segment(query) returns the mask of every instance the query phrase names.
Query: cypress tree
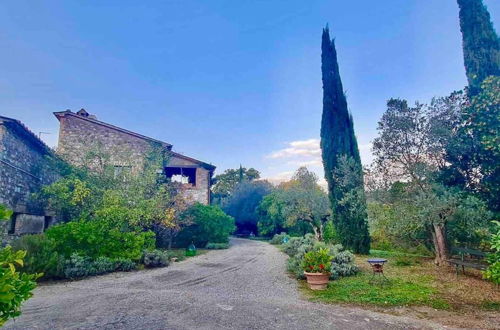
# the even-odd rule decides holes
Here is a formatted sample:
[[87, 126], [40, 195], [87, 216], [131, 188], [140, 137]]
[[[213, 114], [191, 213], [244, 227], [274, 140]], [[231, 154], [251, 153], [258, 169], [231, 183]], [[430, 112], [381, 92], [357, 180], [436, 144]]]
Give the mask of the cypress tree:
[[[322, 41], [322, 56], [323, 108], [321, 130], [321, 148], [326, 180], [327, 180], [333, 220], [338, 234], [343, 245], [357, 253], [368, 253], [370, 242], [367, 223], [366, 202], [363, 190], [362, 167], [356, 137], [354, 131], [352, 118], [348, 110], [346, 98], [344, 93], [340, 76], [334, 40], [330, 39], [328, 26], [323, 30]], [[347, 158], [356, 165], [350, 167], [361, 180], [356, 180], [356, 186], [346, 189], [340, 185], [335, 173], [338, 173], [339, 166], [343, 158]], [[355, 190], [360, 192], [356, 205], [345, 205], [351, 202], [345, 199], [348, 193]], [[357, 209], [356, 214], [348, 212], [349, 207]]]
[[496, 33], [487, 10], [481, 0], [457, 0], [459, 7], [460, 27], [463, 39], [463, 43], [464, 63], [468, 80], [470, 96], [473, 96], [479, 93], [481, 84], [485, 78], [491, 75], [497, 76], [500, 75], [500, 41]]

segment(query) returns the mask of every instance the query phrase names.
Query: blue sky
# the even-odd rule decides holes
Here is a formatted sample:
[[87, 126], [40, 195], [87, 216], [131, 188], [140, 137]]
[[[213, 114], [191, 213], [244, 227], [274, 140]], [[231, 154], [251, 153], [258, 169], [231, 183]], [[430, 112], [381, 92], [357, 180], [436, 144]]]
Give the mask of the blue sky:
[[[83, 107], [102, 120], [173, 144], [175, 151], [218, 165], [218, 171], [242, 165], [259, 169], [267, 179], [287, 178], [300, 164], [307, 164], [321, 176], [318, 142], [322, 104], [320, 61], [321, 31], [327, 22], [336, 41], [341, 73], [364, 162], [370, 161], [369, 143], [376, 135], [377, 122], [384, 110], [386, 100], [392, 96], [425, 102], [466, 85], [456, 2], [451, 0], [318, 1], [230, 1], [33, 1], [5, 0], [0, 4], [0, 114], [20, 119], [35, 132], [50, 132], [41, 136], [51, 146], [56, 146], [58, 123], [52, 112], [68, 109], [77, 110]], [[500, 1], [485, 0], [497, 30], [500, 23]]]

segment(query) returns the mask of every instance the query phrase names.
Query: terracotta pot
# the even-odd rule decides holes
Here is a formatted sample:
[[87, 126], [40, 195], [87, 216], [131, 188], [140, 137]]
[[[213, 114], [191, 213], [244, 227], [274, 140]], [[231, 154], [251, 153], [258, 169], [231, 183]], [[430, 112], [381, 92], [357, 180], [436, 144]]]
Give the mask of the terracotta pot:
[[325, 290], [329, 281], [329, 278], [330, 274], [328, 273], [312, 273], [304, 272], [307, 278], [307, 282], [311, 290]]

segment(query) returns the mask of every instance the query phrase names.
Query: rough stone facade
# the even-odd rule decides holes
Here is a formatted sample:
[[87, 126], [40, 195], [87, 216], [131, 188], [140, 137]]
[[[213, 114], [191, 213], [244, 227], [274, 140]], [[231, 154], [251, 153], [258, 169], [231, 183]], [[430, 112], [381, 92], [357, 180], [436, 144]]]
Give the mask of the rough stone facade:
[[132, 172], [141, 171], [146, 156], [153, 150], [162, 150], [167, 156], [168, 162], [163, 170], [167, 175], [173, 171], [185, 169], [191, 173], [196, 173], [190, 179], [194, 183], [186, 183], [183, 188], [184, 193], [188, 199], [205, 204], [210, 204], [210, 190], [211, 176], [216, 167], [189, 157], [173, 152], [171, 144], [161, 141], [99, 121], [82, 109], [76, 113], [69, 111], [58, 112], [54, 113], [60, 122], [59, 140], [57, 151], [64, 159], [75, 165], [85, 165], [92, 168], [92, 164], [86, 163], [85, 155], [90, 151], [99, 150], [110, 157], [110, 162], [117, 168], [130, 168]]
[[37, 192], [44, 185], [50, 184], [57, 179], [57, 173], [51, 168], [49, 158], [54, 156], [52, 150], [22, 124], [17, 120], [0, 116], [0, 203], [15, 211], [11, 223], [7, 226], [9, 231], [14, 234], [24, 233], [20, 228], [29, 228], [26, 232], [42, 232], [45, 225], [45, 211], [40, 205], [36, 205], [30, 198], [31, 194]]

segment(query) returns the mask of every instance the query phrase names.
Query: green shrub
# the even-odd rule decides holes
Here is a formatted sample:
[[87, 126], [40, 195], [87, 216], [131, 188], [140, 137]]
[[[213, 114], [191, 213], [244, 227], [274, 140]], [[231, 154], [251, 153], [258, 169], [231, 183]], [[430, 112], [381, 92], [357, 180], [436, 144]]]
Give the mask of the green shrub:
[[496, 284], [500, 284], [500, 221], [491, 221], [496, 225], [497, 229], [496, 233], [492, 235], [490, 242], [491, 248], [494, 252], [489, 255], [487, 259], [489, 264], [489, 268], [485, 271], [484, 276], [485, 278], [490, 280]]
[[94, 262], [93, 260], [94, 275], [99, 275], [115, 271], [116, 267], [116, 262], [106, 257], [98, 257]]
[[89, 257], [94, 260], [99, 257], [118, 258], [125, 258], [133, 260], [140, 260], [143, 250], [153, 248], [155, 244], [154, 233], [149, 231], [147, 232], [125, 232], [112, 226], [105, 221], [99, 220], [93, 220], [91, 221], [76, 221], [50, 227], [45, 233], [48, 238], [54, 242], [54, 250], [58, 253], [66, 258], [76, 254]]
[[206, 246], [207, 242], [220, 243], [227, 243], [229, 239], [229, 235], [235, 230], [235, 223], [234, 218], [226, 214], [217, 206], [210, 206], [197, 203], [184, 212], [182, 216], [186, 220], [188, 220], [193, 224], [183, 229], [176, 237], [174, 243], [178, 247], [187, 247], [190, 243], [194, 243], [197, 246]]
[[22, 266], [25, 255], [25, 251], [19, 251], [13, 252], [11, 247], [9, 246], [0, 250], [0, 327], [9, 319], [19, 316], [21, 313], [20, 309], [23, 302], [32, 296], [32, 291], [36, 286], [36, 280], [39, 275], [22, 273], [16, 270], [16, 266]]
[[331, 274], [330, 279], [336, 279], [340, 277], [345, 277], [354, 275], [359, 272], [359, 268], [356, 265], [354, 261], [354, 254], [344, 248], [341, 244], [336, 244], [338, 245], [330, 246], [330, 252], [333, 256]]
[[26, 251], [26, 255], [23, 266], [19, 269], [23, 272], [31, 274], [42, 273], [44, 279], [63, 277], [61, 266], [61, 258], [55, 250], [55, 245], [53, 241], [49, 239], [43, 234], [37, 234], [35, 235], [26, 235], [21, 237], [13, 242], [12, 246], [15, 251], [23, 250]]
[[123, 258], [119, 258], [114, 261], [115, 262], [115, 266], [117, 271], [130, 271], [136, 269], [137, 265], [136, 263], [129, 259]]
[[170, 262], [169, 259], [169, 255], [167, 252], [159, 250], [154, 250], [150, 251], [145, 251], [143, 255], [143, 262], [144, 266], [149, 268], [160, 267], [164, 267], [168, 266]]
[[279, 234], [275, 234], [271, 240], [270, 239], [270, 244], [276, 245], [280, 245], [283, 244], [284, 239], [290, 240], [290, 236], [286, 233], [283, 232]]
[[229, 243], [207, 243], [206, 247], [204, 248], [209, 249], [228, 249], [229, 247]]
[[94, 268], [94, 264], [90, 258], [85, 256], [77, 255], [79, 254], [75, 253], [70, 256], [70, 258], [64, 261], [63, 269], [65, 278], [72, 279], [85, 278], [83, 277], [91, 276], [96, 274], [96, 269]]
[[287, 243], [283, 245], [283, 250], [287, 255], [291, 256], [295, 256], [297, 255], [299, 251], [298, 251], [301, 246], [310, 246], [312, 247], [316, 241], [316, 240], [313, 234], [307, 234], [303, 237], [291, 237]]

